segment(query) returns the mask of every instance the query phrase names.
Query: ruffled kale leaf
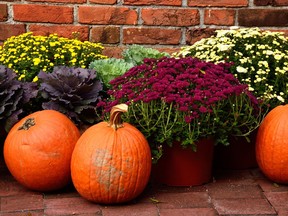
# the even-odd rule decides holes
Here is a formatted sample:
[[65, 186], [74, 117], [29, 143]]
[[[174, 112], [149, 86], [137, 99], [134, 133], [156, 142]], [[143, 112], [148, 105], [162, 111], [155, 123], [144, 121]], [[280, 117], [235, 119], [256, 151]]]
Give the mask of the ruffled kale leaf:
[[40, 83], [40, 88], [39, 90], [41, 95], [44, 100], [42, 104], [42, 109], [51, 109], [59, 111], [63, 113], [69, 117], [77, 124], [92, 124], [98, 121], [97, 113], [97, 109], [96, 105], [101, 97], [101, 92], [103, 88], [101, 81], [96, 77], [96, 71], [92, 69], [88, 69], [72, 67], [62, 66], [54, 67], [54, 68], [52, 73], [46, 73], [41, 70], [38, 76]]
[[29, 109], [27, 109], [29, 103], [31, 103], [32, 99], [36, 98], [38, 92], [36, 83], [25, 82], [21, 82], [17, 80], [17, 74], [13, 70], [6, 67], [7, 66], [0, 65], [0, 120], [1, 124], [4, 124], [5, 130], [8, 132], [15, 123], [21, 118], [25, 115], [29, 114]]

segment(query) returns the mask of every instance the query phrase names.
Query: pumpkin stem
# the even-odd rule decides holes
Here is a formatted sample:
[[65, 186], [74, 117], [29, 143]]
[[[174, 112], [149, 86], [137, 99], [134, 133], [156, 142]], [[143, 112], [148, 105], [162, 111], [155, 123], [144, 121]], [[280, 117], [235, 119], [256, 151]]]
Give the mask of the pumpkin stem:
[[112, 107], [110, 114], [110, 117], [109, 126], [115, 129], [116, 131], [119, 128], [123, 127], [123, 123], [121, 118], [121, 114], [128, 111], [128, 105], [124, 104], [119, 104], [117, 105]]
[[18, 128], [18, 130], [27, 130], [31, 127], [35, 125], [35, 121], [34, 118], [28, 118], [24, 123], [23, 125]]

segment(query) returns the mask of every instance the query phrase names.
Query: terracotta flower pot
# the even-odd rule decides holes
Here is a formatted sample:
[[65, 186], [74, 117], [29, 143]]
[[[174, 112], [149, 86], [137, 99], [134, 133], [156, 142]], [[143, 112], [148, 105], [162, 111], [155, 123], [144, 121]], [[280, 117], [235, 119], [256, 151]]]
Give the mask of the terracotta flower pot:
[[163, 156], [159, 159], [158, 163], [154, 165], [152, 172], [153, 180], [158, 183], [162, 183], [171, 186], [192, 186], [201, 185], [207, 183], [211, 180], [212, 176], [212, 165], [213, 159], [214, 139], [202, 139], [197, 144], [197, 150], [195, 153], [192, 149], [188, 148], [183, 149], [179, 142], [175, 142], [172, 147], [167, 146], [163, 146], [163, 150], [164, 152]]

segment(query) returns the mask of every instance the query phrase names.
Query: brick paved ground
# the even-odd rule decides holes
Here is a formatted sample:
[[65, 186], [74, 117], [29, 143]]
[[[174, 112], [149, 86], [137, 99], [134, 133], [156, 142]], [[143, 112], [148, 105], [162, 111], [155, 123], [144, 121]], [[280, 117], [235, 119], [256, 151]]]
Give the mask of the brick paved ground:
[[88, 216], [92, 215], [105, 216], [131, 216], [135, 215], [140, 216], [190, 216], [239, 215], [254, 215], [271, 216], [273, 215], [288, 216], [288, 186], [274, 184], [265, 178], [258, 169], [235, 171], [215, 171], [213, 181], [205, 185], [194, 187], [169, 187], [161, 185], [149, 184], [143, 194], [131, 203], [120, 205], [110, 206], [100, 205], [86, 201], [70, 186], [61, 191], [53, 193], [40, 193], [30, 191], [24, 188], [15, 181], [2, 163], [0, 166], [0, 216], [28, 216], [49, 215], [53, 216], [78, 215]]

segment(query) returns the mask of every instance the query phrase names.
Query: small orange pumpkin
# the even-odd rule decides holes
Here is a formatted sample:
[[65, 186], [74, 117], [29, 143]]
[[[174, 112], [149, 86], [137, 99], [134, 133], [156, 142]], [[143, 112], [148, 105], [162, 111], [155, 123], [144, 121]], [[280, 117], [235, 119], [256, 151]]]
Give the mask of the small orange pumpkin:
[[72, 155], [71, 166], [72, 181], [76, 189], [82, 197], [94, 202], [108, 204], [122, 203], [131, 200], [140, 194], [144, 189], [148, 182], [151, 170], [151, 152], [147, 141], [141, 132], [133, 126], [127, 123], [122, 123], [120, 115], [128, 110], [127, 104], [120, 104], [112, 108], [110, 116], [110, 122], [101, 122], [87, 129], [81, 136], [76, 145]]
[[260, 169], [269, 179], [278, 183], [288, 183], [288, 126], [288, 105], [280, 105], [270, 111], [264, 119], [260, 126], [258, 130], [256, 142], [256, 159]]
[[79, 130], [69, 118], [60, 112], [52, 110], [43, 110], [41, 111], [35, 112], [22, 119], [12, 127], [8, 134], [4, 144], [4, 156], [5, 162], [10, 172], [19, 183], [32, 190], [43, 191], [48, 191], [60, 189], [66, 185], [71, 181], [71, 175], [70, 166], [72, 153], [76, 143], [80, 136]]

